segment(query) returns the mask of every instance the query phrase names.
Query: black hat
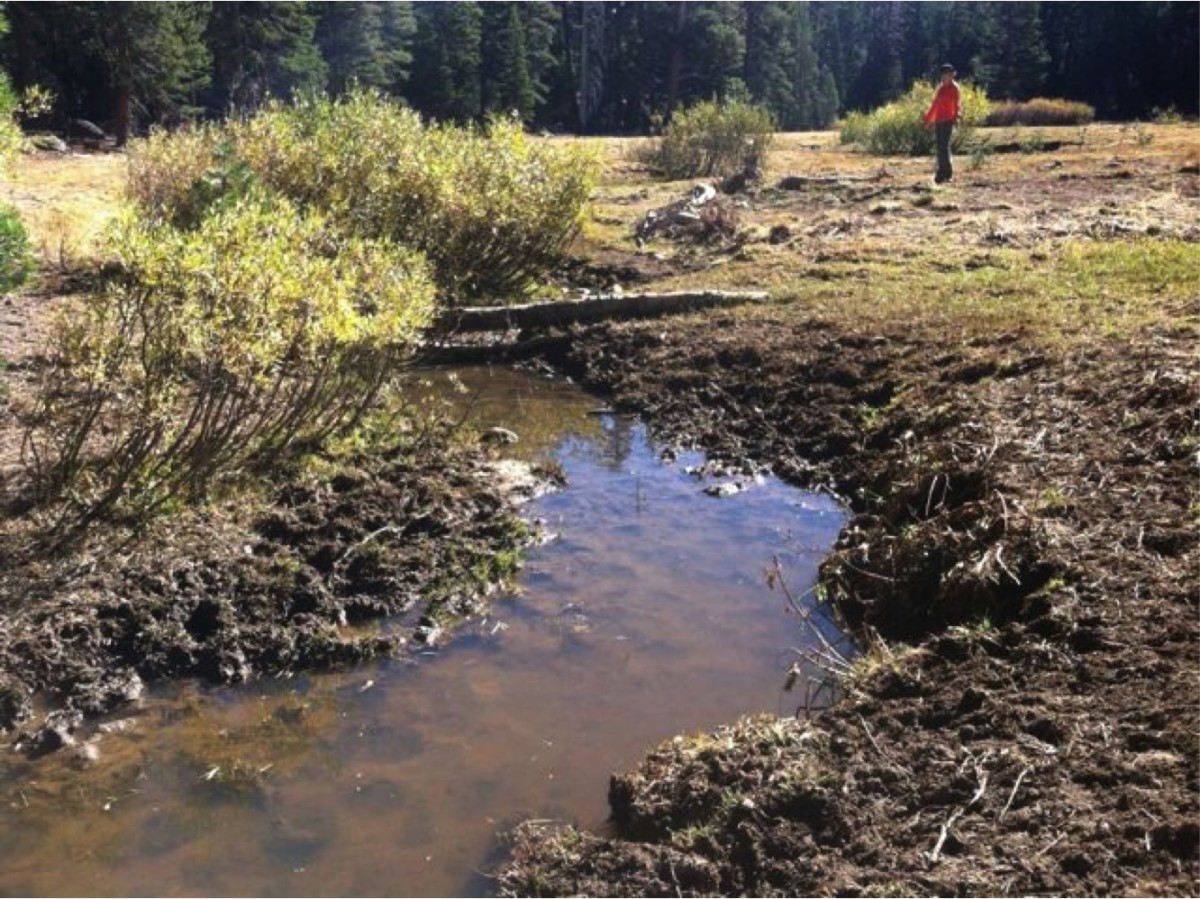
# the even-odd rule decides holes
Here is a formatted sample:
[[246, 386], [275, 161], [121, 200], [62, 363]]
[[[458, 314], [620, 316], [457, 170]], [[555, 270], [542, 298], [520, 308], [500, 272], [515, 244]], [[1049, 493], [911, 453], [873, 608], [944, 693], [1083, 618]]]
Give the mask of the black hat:
[[948, 63], [943, 63], [939, 68], [939, 72], [944, 73], [948, 72], [954, 74], [956, 71], [954, 66]]

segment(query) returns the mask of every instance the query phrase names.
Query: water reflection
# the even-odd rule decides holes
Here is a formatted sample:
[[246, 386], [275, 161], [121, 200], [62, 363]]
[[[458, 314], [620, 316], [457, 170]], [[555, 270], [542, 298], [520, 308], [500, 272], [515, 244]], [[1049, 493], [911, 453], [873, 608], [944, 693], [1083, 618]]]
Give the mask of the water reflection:
[[545, 497], [531, 511], [557, 539], [530, 552], [518, 593], [497, 600], [487, 620], [472, 623], [444, 650], [334, 674], [304, 675], [225, 690], [182, 684], [156, 690], [124, 728], [100, 737], [98, 763], [64, 753], [35, 762], [11, 761], [0, 782], [9, 813], [0, 818], [0, 894], [474, 895], [487, 890], [486, 867], [495, 861], [496, 833], [525, 816], [568, 819], [593, 827], [603, 821], [608, 774], [636, 762], [645, 748], [676, 733], [703, 730], [755, 710], [790, 713], [797, 700], [780, 689], [797, 633], [762, 576], [773, 555], [782, 555], [792, 588], [803, 590], [843, 519], [831, 502], [766, 480], [733, 497], [714, 499], [684, 469], [699, 456], [664, 466], [641, 425], [628, 419], [591, 415], [597, 402], [559, 383], [487, 371], [464, 373], [475, 425], [509, 427], [522, 437], [514, 452], [558, 458], [570, 480], [569, 490]]

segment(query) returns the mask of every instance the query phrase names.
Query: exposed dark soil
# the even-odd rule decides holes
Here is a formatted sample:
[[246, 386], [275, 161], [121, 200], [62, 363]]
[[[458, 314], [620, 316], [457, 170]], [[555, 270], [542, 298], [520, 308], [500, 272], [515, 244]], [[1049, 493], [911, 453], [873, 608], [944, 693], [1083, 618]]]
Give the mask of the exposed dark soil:
[[830, 599], [868, 650], [844, 684], [846, 699], [809, 721], [746, 721], [704, 738], [677, 738], [650, 754], [635, 771], [614, 776], [610, 794], [615, 836], [528, 825], [517, 832], [515, 859], [501, 875], [504, 894], [623, 895], [1195, 894], [1200, 888], [1197, 666], [1197, 386], [1193, 336], [1191, 310], [1177, 310], [1134, 338], [1050, 351], [1017, 332], [962, 345], [924, 339], [911, 332], [862, 333], [826, 324], [729, 316], [607, 325], [572, 334], [552, 361], [626, 408], [643, 411], [663, 436], [727, 457], [766, 460], [793, 482], [827, 482], [848, 499], [856, 514], [822, 572]]
[[[518, 515], [517, 500], [537, 482], [517, 483], [480, 453], [450, 447], [440, 438], [369, 458], [339, 458], [284, 480], [283, 485], [201, 513], [172, 516], [139, 535], [99, 531], [65, 557], [49, 557], [24, 545], [13, 527], [0, 556], [5, 575], [0, 586], [0, 724], [23, 750], [37, 754], [69, 744], [85, 718], [110, 711], [137, 697], [148, 680], [172, 676], [198, 676], [214, 682], [239, 682], [258, 675], [345, 664], [435, 641], [448, 620], [474, 612], [491, 587], [511, 574], [527, 530]], [[353, 626], [383, 615], [397, 616], [386, 633]]]

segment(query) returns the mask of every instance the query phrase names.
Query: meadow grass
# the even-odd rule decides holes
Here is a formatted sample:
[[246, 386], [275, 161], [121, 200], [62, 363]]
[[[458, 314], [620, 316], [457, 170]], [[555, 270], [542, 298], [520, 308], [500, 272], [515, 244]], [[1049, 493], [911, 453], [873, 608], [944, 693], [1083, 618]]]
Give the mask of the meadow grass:
[[[836, 131], [778, 134], [762, 180], [768, 189], [785, 175], [842, 176], [901, 188], [878, 215], [849, 203], [825, 208], [808, 198], [781, 192], [751, 200], [739, 211], [741, 228], [761, 235], [774, 225], [787, 224], [799, 237], [779, 247], [752, 241], [737, 252], [723, 254], [658, 241], [639, 252], [633, 230], [647, 211], [681, 197], [693, 182], [659, 180], [637, 160], [646, 138], [544, 138], [582, 143], [602, 158], [600, 183], [574, 251], [582, 255], [657, 253], [669, 259], [688, 257], [687, 271], [649, 285], [650, 289], [718, 288], [770, 290], [776, 302], [767, 307], [745, 307], [738, 315], [818, 316], [858, 328], [929, 327], [966, 336], [1019, 329], [1046, 341], [1118, 335], [1169, 315], [1193, 328], [1200, 287], [1200, 248], [1188, 238], [1140, 234], [1103, 240], [1084, 235], [1024, 240], [1019, 246], [986, 246], [979, 234], [1021, 227], [1046, 212], [1053, 190], [1061, 212], [1083, 221], [1115, 203], [1111, 191], [1124, 184], [1139, 188], [1135, 203], [1119, 210], [1125, 218], [1146, 227], [1165, 214], [1194, 219], [1195, 168], [1200, 164], [1200, 128], [1193, 124], [1144, 124], [1141, 139], [1128, 126], [1100, 123], [1081, 128], [1040, 128], [1046, 139], [1064, 142], [1056, 153], [992, 155], [976, 170], [959, 157], [959, 186], [934, 190], [927, 185], [931, 159], [872, 156], [839, 145]], [[95, 250], [96, 237], [119, 210], [126, 162], [117, 155], [23, 157], [6, 192], [23, 215], [43, 262], [57, 263], [62, 254], [85, 261]], [[805, 237], [805, 228], [835, 224], [843, 218], [859, 228], [834, 240]], [[1020, 128], [980, 129], [993, 144], [1020, 140]], [[979, 212], [971, 209], [978, 196], [989, 192], [1010, 207]]]
[[18, 209], [29, 231], [31, 245], [42, 268], [72, 268], [94, 262], [98, 253], [99, 238], [121, 209], [126, 167], [125, 157], [120, 154], [102, 154], [62, 156], [38, 154], [20, 157], [14, 175], [5, 183], [2, 195]]
[[[1200, 245], [1194, 242], [1194, 197], [1200, 130], [1195, 125], [1143, 126], [1153, 141], [1137, 141], [1126, 126], [1103, 124], [1080, 128], [1045, 128], [1044, 137], [1064, 144], [1058, 152], [993, 156], [976, 172], [960, 156], [958, 186], [936, 189], [928, 184], [932, 160], [869, 156], [838, 145], [836, 132], [780, 134], [768, 164], [763, 193], [747, 202], [739, 213], [746, 243], [725, 253], [659, 241], [641, 249], [680, 263], [681, 273], [654, 283], [654, 289], [762, 289], [772, 293], [774, 304], [741, 308], [736, 315], [826, 319], [855, 329], [926, 329], [967, 339], [992, 333], [1019, 331], [1032, 340], [1048, 343], [1119, 336], [1169, 317], [1196, 330], [1196, 302], [1200, 295]], [[649, 210], [683, 194], [691, 182], [659, 182], [627, 161], [618, 139], [605, 143], [605, 174], [578, 250], [584, 254], [637, 253], [632, 227]], [[855, 203], [853, 194], [832, 189], [804, 195], [770, 189], [790, 173], [814, 178], [840, 176], [867, 196], [877, 187], [888, 192], [881, 198]], [[788, 225], [795, 238], [777, 247], [762, 240], [771, 226]], [[1020, 137], [1020, 128], [980, 129], [988, 140], [1001, 144]], [[832, 238], [821, 232], [837, 227], [846, 231]], [[1045, 226], [1055, 216], [1060, 234]], [[1102, 230], [1117, 221], [1112, 235]]]

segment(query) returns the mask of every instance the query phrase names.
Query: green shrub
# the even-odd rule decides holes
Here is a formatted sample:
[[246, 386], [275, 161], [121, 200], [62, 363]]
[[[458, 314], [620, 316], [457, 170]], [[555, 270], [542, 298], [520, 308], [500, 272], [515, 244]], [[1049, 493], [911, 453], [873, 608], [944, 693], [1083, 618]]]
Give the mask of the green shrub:
[[129, 195], [138, 209], [151, 220], [192, 228], [211, 210], [235, 202], [260, 184], [301, 206], [325, 213], [334, 228], [366, 238], [385, 238], [424, 253], [431, 263], [445, 303], [479, 299], [509, 299], [525, 295], [556, 266], [581, 225], [583, 210], [596, 182], [597, 158], [582, 147], [527, 137], [517, 121], [496, 118], [485, 129], [424, 124], [416, 113], [371, 91], [356, 91], [341, 99], [308, 98], [291, 105], [271, 103], [255, 118], [223, 128], [153, 135], [132, 150]]
[[0, 175], [10, 175], [20, 152], [22, 144], [22, 133], [16, 119], [20, 106], [20, 101], [6, 73], [0, 71]]
[[299, 212], [291, 203], [279, 199], [244, 203], [209, 215], [191, 231], [127, 218], [111, 241], [119, 267], [107, 290], [90, 296], [59, 328], [57, 362], [46, 380], [30, 437], [45, 498], [66, 497], [61, 527], [76, 528], [114, 511], [140, 517], [169, 504], [202, 499], [214, 485], [252, 469], [271, 465], [293, 450], [313, 448], [358, 422], [432, 313], [434, 289], [422, 258], [391, 243], [341, 235], [320, 214]]
[[705, 101], [675, 113], [660, 139], [651, 147], [646, 161], [669, 179], [708, 177], [722, 178], [748, 171], [762, 171], [774, 135], [775, 124], [772, 114], [767, 108], [736, 99], [723, 102]]
[[423, 124], [417, 114], [372, 92], [358, 91], [340, 100], [310, 99], [291, 106], [276, 104], [233, 130], [238, 151], [265, 184], [304, 206], [323, 210], [339, 228], [367, 237], [385, 237], [424, 252], [432, 264], [445, 301], [450, 304], [468, 299], [505, 300], [526, 295], [559, 261], [581, 225], [583, 210], [596, 182], [596, 156], [578, 146], [528, 137], [516, 120], [493, 119], [485, 129]]
[[32, 271], [34, 266], [28, 234], [17, 210], [10, 205], [0, 203], [0, 293], [6, 293], [23, 283]]
[[1086, 103], [1054, 98], [1034, 98], [1025, 102], [1007, 101], [993, 105], [984, 122], [985, 125], [997, 127], [1021, 125], [1042, 126], [1072, 126], [1085, 125], [1093, 121], [1095, 116], [1095, 109]]
[[[903, 97], [869, 113], [852, 112], [843, 119], [840, 130], [841, 144], [855, 144], [868, 153], [875, 155], [929, 155], [935, 150], [934, 130], [923, 123], [923, 116], [930, 106], [937, 86], [928, 82], [916, 82]], [[990, 108], [990, 103], [983, 89], [968, 83], [960, 83], [963, 120], [954, 130], [952, 145], [957, 152], [963, 150], [970, 141], [975, 127], [985, 121]]]
[[257, 179], [222, 129], [215, 126], [198, 126], [171, 132], [156, 130], [145, 139], [131, 142], [128, 151], [128, 171], [125, 194], [146, 220], [181, 228], [195, 228], [209, 213], [233, 207], [251, 192]]

